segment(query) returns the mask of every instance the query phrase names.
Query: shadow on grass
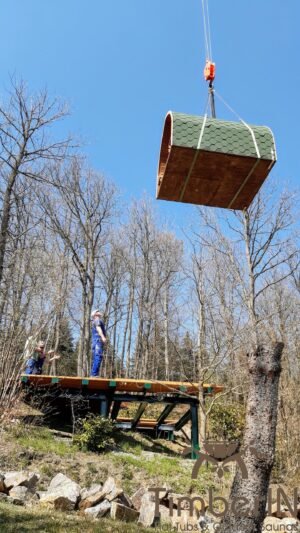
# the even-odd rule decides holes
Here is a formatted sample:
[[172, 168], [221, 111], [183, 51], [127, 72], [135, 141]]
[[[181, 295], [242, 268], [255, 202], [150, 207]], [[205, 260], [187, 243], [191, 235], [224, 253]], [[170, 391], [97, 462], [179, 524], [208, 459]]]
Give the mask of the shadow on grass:
[[[141, 431], [134, 433], [129, 431], [117, 430], [113, 437], [118, 449], [125, 452], [139, 453], [142, 451], [165, 454], [171, 457], [178, 457], [181, 453], [172, 449], [166, 440], [158, 439], [151, 436], [147, 431], [143, 432]], [[65, 432], [72, 433], [72, 426], [61, 418], [61, 416], [54, 415], [50, 417], [39, 414], [27, 415], [19, 417], [19, 418], [24, 426], [45, 427], [54, 430]], [[177, 446], [182, 447], [187, 445], [176, 442]]]
[[115, 522], [109, 519], [100, 519], [99, 522], [92, 522], [83, 518], [78, 518], [75, 513], [70, 517], [53, 511], [29, 510], [21, 507], [0, 503], [0, 531], [7, 533], [22, 533], [33, 532], [62, 533], [68, 531], [75, 533], [84, 531], [86, 533], [146, 533], [152, 530], [142, 528], [136, 524], [127, 524], [123, 522]]
[[140, 432], [139, 435], [142, 436], [142, 440], [137, 437], [132, 433], [128, 433], [124, 431], [120, 431], [115, 435], [115, 440], [116, 444], [121, 446], [124, 451], [133, 452], [137, 449], [141, 449], [145, 451], [156, 453], [162, 453], [172, 457], [178, 457], [179, 453], [175, 451], [170, 449], [167, 445], [156, 439], [153, 439], [148, 435], [144, 433]]

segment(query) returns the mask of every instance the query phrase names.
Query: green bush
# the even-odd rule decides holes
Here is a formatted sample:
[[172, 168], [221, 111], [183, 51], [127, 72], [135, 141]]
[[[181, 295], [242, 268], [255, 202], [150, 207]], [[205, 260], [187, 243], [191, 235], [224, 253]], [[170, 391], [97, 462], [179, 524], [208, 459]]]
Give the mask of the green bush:
[[103, 417], [90, 414], [84, 419], [79, 420], [78, 425], [77, 433], [74, 438], [74, 442], [81, 450], [86, 451], [101, 452], [112, 447], [115, 443], [114, 437], [116, 430], [114, 421]]
[[245, 410], [243, 405], [230, 403], [227, 404], [215, 403], [209, 416], [209, 435], [213, 440], [230, 441], [240, 440], [243, 433], [245, 422]]

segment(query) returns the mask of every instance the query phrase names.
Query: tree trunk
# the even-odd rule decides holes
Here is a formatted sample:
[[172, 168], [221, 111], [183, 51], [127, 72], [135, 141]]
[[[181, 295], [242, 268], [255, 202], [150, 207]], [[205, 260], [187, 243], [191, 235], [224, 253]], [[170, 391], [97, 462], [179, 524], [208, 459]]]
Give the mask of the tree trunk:
[[[56, 316], [55, 327], [54, 345], [53, 349], [56, 354], [58, 351], [59, 346], [60, 342], [60, 334], [61, 322], [62, 314], [60, 310]], [[49, 374], [55, 376], [57, 375], [57, 361], [53, 360], [50, 364]]]
[[[0, 287], [3, 279], [3, 274], [7, 243], [8, 234], [11, 215], [12, 197], [13, 191], [18, 174], [21, 163], [24, 156], [27, 140], [27, 136], [23, 141], [18, 155], [15, 159], [14, 157], [15, 163], [8, 178], [7, 186], [5, 192], [3, 200], [1, 217], [0, 232]], [[2, 317], [0, 315], [0, 322]]]
[[86, 346], [86, 324], [87, 308], [88, 304], [87, 297], [87, 285], [82, 285], [82, 311], [80, 325], [80, 337], [78, 350], [77, 371], [77, 376], [83, 376], [85, 368]]
[[131, 294], [131, 296], [129, 306], [129, 329], [127, 346], [126, 355], [126, 377], [130, 377], [131, 371], [131, 346], [132, 336], [133, 318], [134, 298], [134, 287]]
[[83, 361], [82, 369], [84, 377], [89, 375], [90, 345], [91, 332], [90, 331], [90, 323], [91, 307], [89, 303], [88, 304], [85, 312], [84, 321], [85, 319], [84, 330], [84, 351], [82, 355], [82, 363]]
[[251, 322], [252, 330], [253, 338], [254, 336], [253, 346], [259, 346], [258, 327], [258, 319], [256, 311], [255, 300], [256, 289], [255, 288], [255, 270], [253, 262], [251, 255], [251, 240], [250, 219], [248, 211], [243, 212], [244, 222], [244, 236], [246, 248], [246, 255], [248, 267], [249, 279], [248, 309]]
[[164, 297], [164, 344], [165, 366], [165, 378], [168, 382], [170, 379], [170, 372], [169, 351], [169, 344], [168, 340], [169, 334], [168, 320], [169, 312], [169, 295], [168, 286], [166, 285]]
[[[219, 533], [261, 533], [265, 513], [269, 482], [274, 460], [278, 399], [279, 380], [281, 369], [281, 360], [284, 343], [277, 343], [273, 348], [260, 347], [253, 353], [248, 356], [248, 366], [250, 381], [249, 394], [247, 404], [246, 425], [244, 439], [245, 455], [244, 459], [248, 474], [247, 480], [242, 478], [240, 470], [238, 470], [232, 486], [229, 503], [229, 509], [221, 523]], [[240, 511], [238, 511], [238, 506], [233, 505], [237, 498], [243, 498]]]
[[127, 308], [126, 315], [126, 320], [124, 328], [123, 337], [122, 347], [121, 362], [121, 372], [120, 377], [127, 376], [128, 378], [128, 374], [126, 373], [125, 364], [125, 360], [126, 344], [128, 332], [130, 317], [130, 309], [132, 296], [131, 295], [131, 291], [132, 289], [130, 288], [129, 304]]
[[110, 375], [112, 378], [116, 376], [117, 368], [117, 364], [118, 342], [118, 313], [120, 308], [119, 303], [119, 298], [120, 286], [118, 283], [115, 290], [114, 301], [114, 315], [113, 313], [114, 319], [113, 332], [112, 339], [113, 337], [113, 342], [110, 365], [111, 366], [110, 371]]
[[199, 402], [198, 415], [199, 437], [199, 442], [200, 450], [206, 449], [205, 448], [205, 443], [207, 435], [207, 416], [205, 402], [203, 383], [201, 381], [199, 384]]

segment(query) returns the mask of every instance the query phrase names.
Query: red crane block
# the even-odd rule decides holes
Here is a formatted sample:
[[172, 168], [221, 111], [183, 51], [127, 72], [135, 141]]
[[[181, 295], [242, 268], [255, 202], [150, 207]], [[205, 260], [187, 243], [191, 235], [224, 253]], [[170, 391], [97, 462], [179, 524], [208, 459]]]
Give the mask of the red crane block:
[[215, 63], [211, 62], [212, 61], [207, 60], [206, 63], [204, 70], [204, 77], [206, 81], [214, 81], [215, 77], [216, 68]]

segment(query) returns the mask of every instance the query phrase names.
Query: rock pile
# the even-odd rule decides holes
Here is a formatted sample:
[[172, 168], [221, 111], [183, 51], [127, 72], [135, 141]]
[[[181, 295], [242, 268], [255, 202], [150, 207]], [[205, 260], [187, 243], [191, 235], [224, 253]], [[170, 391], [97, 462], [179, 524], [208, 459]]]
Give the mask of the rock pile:
[[[192, 494], [188, 500], [184, 495], [172, 493], [167, 487], [159, 490], [159, 499], [154, 492], [146, 488], [140, 488], [130, 498], [117, 484], [114, 478], [110, 476], [103, 484], [95, 484], [88, 488], [81, 488], [78, 484], [62, 473], [57, 474], [51, 481], [46, 491], [38, 491], [36, 487], [41, 477], [37, 472], [8, 472], [0, 475], [0, 500], [17, 505], [38, 505], [66, 512], [75, 511], [96, 520], [108, 515], [113, 519], [129, 522], [137, 522], [143, 526], [150, 527], [160, 524], [179, 530], [189, 528], [194, 531], [199, 530], [208, 533], [217, 531], [216, 520], [208, 513], [206, 501]], [[269, 516], [265, 519], [264, 526], [265, 530], [274, 530], [300, 532], [299, 521], [291, 516], [287, 508], [283, 507], [278, 510], [274, 508], [273, 516]], [[189, 506], [192, 500], [194, 512], [191, 517]], [[297, 512], [300, 520], [300, 501]], [[156, 507], [160, 516], [156, 516]]]
[[38, 499], [36, 493], [36, 485], [40, 478], [39, 473], [29, 472], [18, 472], [15, 471], [4, 474], [0, 474], [0, 500], [17, 505], [22, 505]]

